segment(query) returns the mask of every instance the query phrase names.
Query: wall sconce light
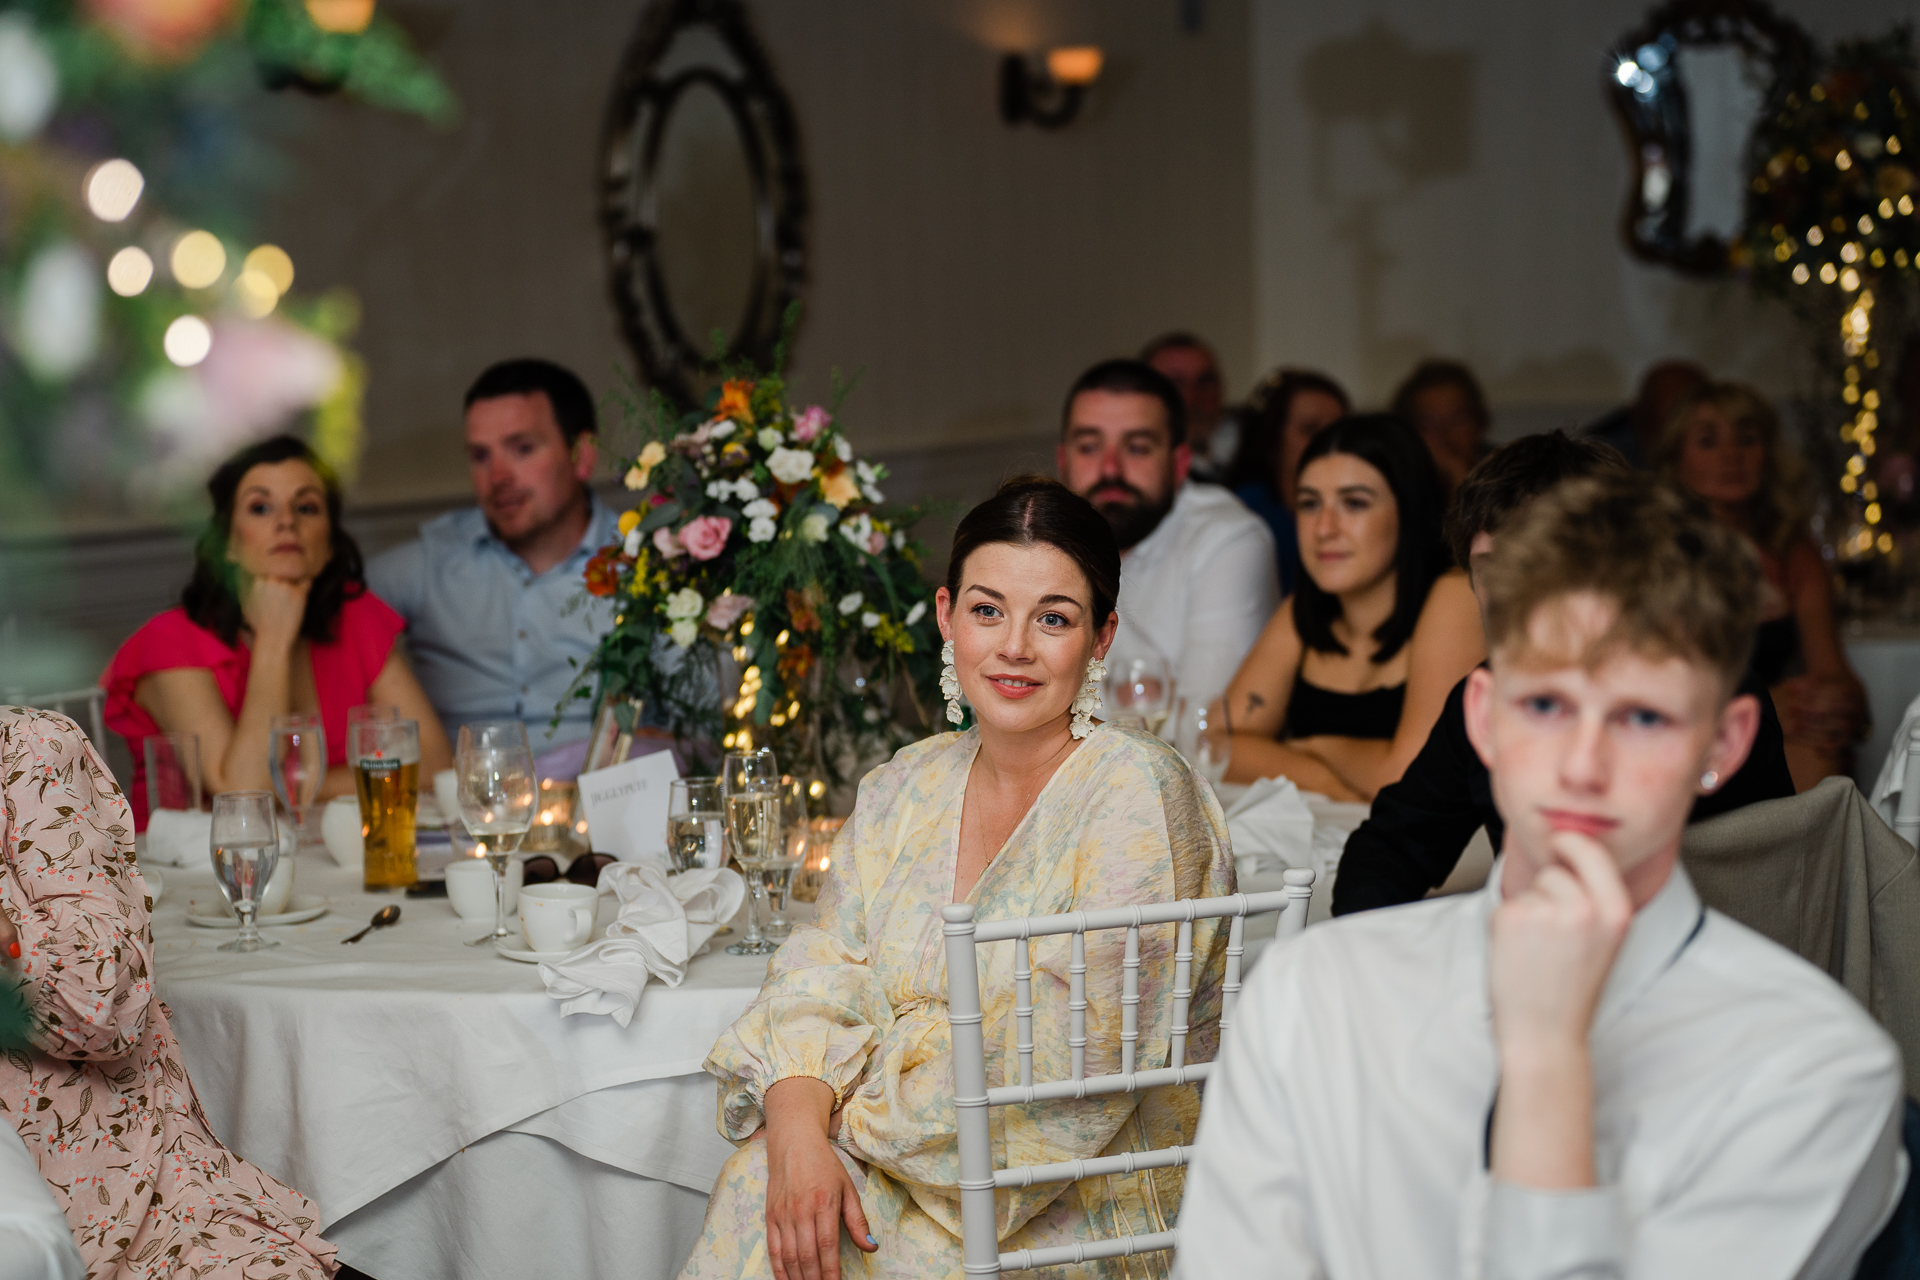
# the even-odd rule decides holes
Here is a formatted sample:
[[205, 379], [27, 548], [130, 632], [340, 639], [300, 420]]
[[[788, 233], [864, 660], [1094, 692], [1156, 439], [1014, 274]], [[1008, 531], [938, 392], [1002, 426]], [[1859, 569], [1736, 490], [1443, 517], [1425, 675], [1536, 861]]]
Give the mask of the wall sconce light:
[[1075, 46], [1050, 49], [1039, 67], [1023, 54], [1009, 53], [1002, 59], [1000, 75], [1000, 110], [1004, 121], [1011, 126], [1027, 120], [1043, 128], [1059, 128], [1071, 122], [1077, 114], [1088, 87], [1096, 81], [1103, 66], [1104, 54], [1098, 46]]

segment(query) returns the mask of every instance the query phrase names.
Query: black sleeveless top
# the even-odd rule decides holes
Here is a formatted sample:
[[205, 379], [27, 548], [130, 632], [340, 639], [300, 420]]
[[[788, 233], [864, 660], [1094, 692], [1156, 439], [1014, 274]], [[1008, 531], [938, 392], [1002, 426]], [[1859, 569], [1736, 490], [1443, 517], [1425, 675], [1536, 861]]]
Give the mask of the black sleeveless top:
[[1404, 705], [1405, 683], [1358, 693], [1336, 692], [1308, 683], [1297, 673], [1288, 704], [1282, 739], [1328, 735], [1364, 739], [1390, 740], [1395, 736]]
[[1760, 622], [1756, 628], [1750, 671], [1766, 686], [1772, 686], [1785, 678], [1794, 667], [1800, 656], [1800, 637], [1796, 618], [1789, 614], [1781, 617]]

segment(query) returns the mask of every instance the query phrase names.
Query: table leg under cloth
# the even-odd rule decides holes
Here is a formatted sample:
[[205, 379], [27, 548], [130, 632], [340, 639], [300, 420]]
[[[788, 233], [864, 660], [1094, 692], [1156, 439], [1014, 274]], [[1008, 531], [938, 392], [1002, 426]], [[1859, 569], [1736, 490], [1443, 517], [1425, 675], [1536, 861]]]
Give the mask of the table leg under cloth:
[[586, 1157], [546, 1137], [505, 1130], [482, 1139], [329, 1227], [324, 1235], [338, 1246], [340, 1260], [380, 1280], [674, 1280], [700, 1236], [708, 1196], [673, 1183], [642, 1177]]

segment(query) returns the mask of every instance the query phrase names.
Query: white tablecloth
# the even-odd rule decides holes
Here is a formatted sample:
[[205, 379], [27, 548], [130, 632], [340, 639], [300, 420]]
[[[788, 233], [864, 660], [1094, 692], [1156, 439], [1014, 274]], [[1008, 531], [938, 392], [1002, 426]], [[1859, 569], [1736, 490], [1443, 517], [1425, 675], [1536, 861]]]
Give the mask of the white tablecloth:
[[[445, 900], [364, 894], [357, 878], [321, 858], [302, 857], [295, 893], [324, 893], [333, 909], [313, 923], [268, 930], [283, 946], [246, 955], [216, 951], [232, 934], [187, 925], [186, 902], [217, 897], [210, 869], [170, 869], [154, 921], [157, 981], [214, 1132], [233, 1150], [319, 1202], [324, 1230], [352, 1264], [382, 1280], [459, 1276], [506, 1279], [533, 1274], [497, 1246], [552, 1206], [625, 1197], [623, 1232], [682, 1238], [731, 1148], [715, 1132], [715, 1085], [698, 1068], [708, 1049], [757, 992], [766, 961], [714, 953], [697, 959], [679, 989], [650, 984], [628, 1029], [593, 1014], [562, 1019], [533, 968], [461, 944], [484, 929], [455, 917]], [[628, 1238], [541, 1231], [548, 1275], [672, 1275], [685, 1251], [659, 1272], [626, 1253]], [[389, 902], [401, 903], [402, 921], [347, 948], [339, 942]], [[602, 899], [602, 926], [610, 919], [611, 899]]]

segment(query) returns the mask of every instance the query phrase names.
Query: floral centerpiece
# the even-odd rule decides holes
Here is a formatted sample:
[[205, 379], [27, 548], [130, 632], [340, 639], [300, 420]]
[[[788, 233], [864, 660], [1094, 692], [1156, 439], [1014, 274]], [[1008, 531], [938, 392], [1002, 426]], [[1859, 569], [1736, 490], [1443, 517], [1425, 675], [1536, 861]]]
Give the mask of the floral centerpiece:
[[[790, 407], [781, 375], [738, 370], [711, 395], [707, 410], [683, 415], [657, 395], [634, 415], [640, 448], [624, 462], [624, 482], [638, 503], [620, 517], [621, 542], [601, 548], [585, 569], [587, 594], [617, 601], [614, 624], [584, 668], [571, 696], [637, 701], [648, 719], [700, 753], [771, 745], [786, 770], [840, 783], [857, 763], [888, 752], [934, 727], [926, 708], [937, 707], [940, 644], [929, 589], [920, 576], [921, 549], [907, 532], [921, 511], [887, 506], [879, 486], [886, 469], [859, 458], [828, 407]], [[894, 702], [903, 691], [913, 710], [911, 727]]]

